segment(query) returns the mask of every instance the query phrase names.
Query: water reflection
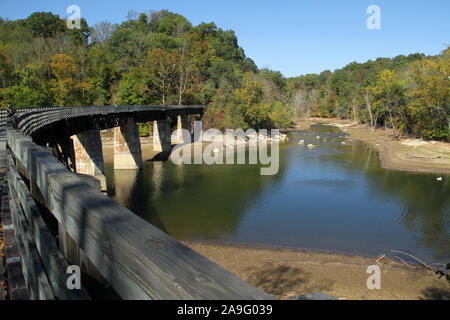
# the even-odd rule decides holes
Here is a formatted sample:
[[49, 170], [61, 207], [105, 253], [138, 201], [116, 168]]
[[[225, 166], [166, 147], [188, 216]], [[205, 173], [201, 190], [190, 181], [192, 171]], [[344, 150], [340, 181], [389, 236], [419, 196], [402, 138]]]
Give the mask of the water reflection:
[[[114, 171], [111, 164], [105, 164], [109, 195], [117, 201], [159, 228], [179, 239], [198, 239], [277, 246], [285, 246], [362, 254], [375, 255], [394, 249], [408, 251], [428, 261], [443, 262], [450, 256], [449, 241], [450, 194], [449, 177], [437, 183], [434, 175], [399, 172], [381, 169], [377, 152], [365, 143], [348, 143], [346, 135], [336, 128], [321, 125], [313, 127], [311, 131], [300, 131], [290, 134], [291, 142], [280, 145], [280, 172], [275, 176], [260, 176], [260, 166], [248, 165], [175, 165], [170, 162], [146, 162], [141, 171]], [[315, 149], [307, 149], [307, 144], [315, 144]]]
[[159, 228], [179, 239], [215, 239], [234, 234], [240, 223], [246, 208], [257, 202], [261, 197], [264, 186], [279, 180], [283, 173], [282, 167], [277, 175], [272, 177], [260, 177], [260, 166], [242, 165], [237, 166], [219, 165], [206, 166], [202, 165], [176, 165], [170, 162], [146, 162], [143, 169], [133, 176], [126, 171], [113, 170], [112, 164], [106, 164], [106, 174], [108, 178], [108, 195], [112, 197], [117, 201]]
[[417, 241], [417, 247], [430, 249], [435, 259], [444, 260], [450, 256], [450, 237], [449, 233], [450, 209], [450, 184], [448, 178], [441, 182], [437, 182], [435, 174], [412, 173], [381, 169], [379, 154], [369, 145], [361, 142], [348, 146], [340, 148], [346, 151], [333, 156], [327, 155], [321, 157], [321, 161], [335, 163], [350, 171], [365, 173], [365, 181], [370, 195], [379, 202], [391, 202], [395, 199], [400, 202], [401, 208], [399, 212], [398, 219], [411, 233]]

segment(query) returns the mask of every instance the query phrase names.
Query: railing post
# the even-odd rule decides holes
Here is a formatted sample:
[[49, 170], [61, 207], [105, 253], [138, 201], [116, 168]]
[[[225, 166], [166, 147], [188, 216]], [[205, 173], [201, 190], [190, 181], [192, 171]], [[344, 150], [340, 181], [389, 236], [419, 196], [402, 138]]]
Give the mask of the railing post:
[[61, 223], [58, 223], [58, 233], [59, 247], [63, 254], [69, 264], [79, 266], [82, 271], [89, 276], [101, 283], [105, 285], [108, 283], [101, 274], [85, 253], [79, 246], [77, 242], [72, 238]]

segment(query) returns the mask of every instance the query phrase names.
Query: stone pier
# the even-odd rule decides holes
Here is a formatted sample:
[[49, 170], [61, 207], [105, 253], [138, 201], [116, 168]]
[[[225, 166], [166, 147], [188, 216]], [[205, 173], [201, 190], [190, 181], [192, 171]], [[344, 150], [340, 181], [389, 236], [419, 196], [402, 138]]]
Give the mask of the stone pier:
[[101, 189], [102, 191], [106, 191], [106, 179], [104, 173], [104, 164], [102, 148], [102, 143], [99, 130], [87, 130], [71, 137], [73, 144], [75, 168], [76, 173], [88, 175], [95, 177], [100, 181]]
[[171, 142], [170, 121], [168, 120], [158, 120], [153, 122], [153, 150], [159, 152], [171, 152]]
[[141, 169], [143, 164], [142, 159], [142, 154], [139, 133], [139, 129], [134, 119], [130, 117], [119, 127], [114, 128], [114, 169], [118, 170], [135, 169]]
[[[173, 144], [191, 143], [192, 139], [191, 134], [192, 136], [191, 128], [191, 124], [190, 120], [189, 115], [179, 115], [177, 118], [177, 133], [176, 140], [171, 142], [175, 143]], [[187, 138], [187, 136], [183, 137], [182, 130], [183, 129], [188, 130], [190, 134], [190, 138]]]
[[[180, 120], [182, 129], [189, 131], [190, 135], [190, 137], [188, 141], [181, 141], [184, 143], [191, 143], [192, 141], [192, 136], [191, 121], [189, 115], [182, 115], [184, 116], [180, 116]], [[183, 137], [186, 138], [188, 137]]]

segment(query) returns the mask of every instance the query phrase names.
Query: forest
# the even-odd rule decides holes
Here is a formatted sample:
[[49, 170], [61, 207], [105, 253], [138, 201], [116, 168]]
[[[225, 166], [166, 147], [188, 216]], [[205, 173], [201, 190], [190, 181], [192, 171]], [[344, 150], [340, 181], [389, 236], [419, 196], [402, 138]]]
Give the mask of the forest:
[[[90, 26], [82, 17], [79, 29], [69, 29], [65, 20], [50, 12], [35, 12], [27, 18], [11, 21], [0, 17], [0, 106], [11, 104], [18, 108], [25, 107], [103, 105], [166, 105], [199, 104], [208, 105], [204, 118], [206, 126], [220, 128], [287, 128], [296, 119], [312, 116], [349, 118], [369, 125], [370, 130], [386, 127], [392, 128], [397, 136], [408, 135], [429, 139], [448, 140], [450, 136], [450, 103], [449, 84], [450, 50], [447, 46], [438, 56], [426, 56], [419, 53], [392, 58], [381, 58], [363, 63], [352, 62], [341, 69], [286, 79], [281, 72], [258, 68], [239, 45], [234, 31], [222, 29], [212, 22], [195, 26], [182, 15], [165, 10], [140, 13], [130, 11], [125, 22], [113, 24], [106, 21]], [[148, 124], [140, 126], [142, 134], [149, 134]]]
[[288, 79], [286, 85], [290, 102], [301, 115], [325, 117], [339, 117], [345, 119], [349, 119], [368, 124], [371, 131], [378, 127], [392, 128], [397, 137], [403, 135], [419, 137], [425, 139], [448, 140], [450, 127], [450, 49], [448, 46], [441, 54], [428, 57], [418, 53], [406, 56], [400, 55], [393, 58], [381, 58], [363, 63], [352, 62], [344, 67], [333, 72], [326, 70], [319, 74], [310, 74], [294, 78]]

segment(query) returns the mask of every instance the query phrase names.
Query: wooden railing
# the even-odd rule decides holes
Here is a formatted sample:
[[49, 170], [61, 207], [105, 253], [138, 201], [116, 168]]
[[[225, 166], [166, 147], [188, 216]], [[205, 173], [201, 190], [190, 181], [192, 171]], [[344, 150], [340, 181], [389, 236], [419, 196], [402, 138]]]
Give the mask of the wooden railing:
[[[22, 113], [36, 111], [41, 111], [57, 109], [59, 108], [19, 108], [15, 110], [18, 113]], [[8, 119], [8, 114], [6, 109], [0, 109], [0, 126], [2, 126], [6, 125], [7, 117]]]
[[0, 126], [4, 126], [6, 124], [7, 116], [8, 115], [6, 109], [0, 109]]
[[39, 299], [89, 299], [86, 289], [69, 290], [66, 285], [68, 264], [66, 255], [60, 249], [55, 238], [48, 229], [36, 204], [38, 199], [56, 219], [60, 229], [72, 239], [109, 285], [124, 299], [274, 299], [269, 295], [250, 285], [184, 245], [104, 195], [90, 183], [70, 171], [44, 148], [33, 143], [30, 137], [24, 135], [8, 123], [6, 127], [8, 160], [7, 165], [11, 207], [20, 241], [20, 248], [24, 271], [31, 298]]

